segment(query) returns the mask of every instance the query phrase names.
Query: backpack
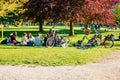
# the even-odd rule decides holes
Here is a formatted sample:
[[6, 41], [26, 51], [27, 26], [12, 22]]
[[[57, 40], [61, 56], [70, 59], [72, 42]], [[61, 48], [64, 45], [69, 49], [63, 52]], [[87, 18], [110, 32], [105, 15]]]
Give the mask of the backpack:
[[1, 44], [7, 44], [7, 39], [6, 39], [2, 41], [1, 40]]

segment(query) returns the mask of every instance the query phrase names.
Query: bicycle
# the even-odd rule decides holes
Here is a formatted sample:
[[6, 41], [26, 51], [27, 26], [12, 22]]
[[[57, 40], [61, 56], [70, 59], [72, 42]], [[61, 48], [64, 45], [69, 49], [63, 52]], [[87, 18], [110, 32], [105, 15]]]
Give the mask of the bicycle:
[[48, 38], [46, 42], [46, 47], [48, 48], [52, 48], [54, 46], [58, 46], [67, 47], [69, 45], [70, 41], [69, 37], [67, 36], [55, 37], [57, 36], [52, 36]]
[[102, 35], [97, 31], [96, 30], [96, 35], [97, 33], [96, 38], [92, 39], [94, 40], [93, 43], [97, 45], [95, 46], [100, 46], [101, 45], [105, 47], [106, 48], [112, 48], [114, 45], [114, 35], [110, 34], [112, 35], [103, 36], [105, 37], [102, 39]]
[[[88, 44], [89, 40], [87, 36], [85, 36], [87, 35], [83, 36], [82, 40], [78, 40], [77, 43], [77, 45], [76, 45], [78, 49], [82, 48], [83, 49], [87, 49], [91, 47], [91, 46], [92, 45]], [[85, 40], [86, 38], [87, 42]]]
[[[87, 49], [93, 47], [102, 45], [103, 46], [106, 48], [112, 48], [114, 45], [114, 36], [113, 35], [109, 35], [105, 36], [102, 40], [102, 36], [97, 30], [96, 33], [93, 38], [89, 39], [88, 39], [86, 35], [84, 36], [83, 37], [81, 41], [80, 39], [78, 43], [80, 43], [76, 46], [79, 48]], [[87, 39], [87, 42], [85, 42], [85, 39]]]
[[102, 45], [106, 48], [112, 48], [114, 45], [114, 39], [111, 39], [113, 38], [109, 35], [105, 36], [104, 38], [100, 43], [100, 45]]
[[78, 47], [77, 48], [81, 49], [79, 48], [86, 49], [87, 49], [91, 47], [91, 46], [90, 42], [88, 45], [89, 39], [88, 37], [87, 37], [90, 32], [88, 31], [90, 30], [85, 29], [84, 32], [85, 35], [82, 37], [82, 40], [78, 40], [77, 43], [78, 44], [74, 44]]

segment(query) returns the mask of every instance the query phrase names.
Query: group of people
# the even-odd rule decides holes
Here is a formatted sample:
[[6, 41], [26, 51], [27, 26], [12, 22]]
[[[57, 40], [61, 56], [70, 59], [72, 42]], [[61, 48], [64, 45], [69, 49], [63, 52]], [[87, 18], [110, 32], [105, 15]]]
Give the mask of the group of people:
[[53, 31], [55, 30], [50, 29], [49, 31], [44, 38], [43, 40], [42, 34], [39, 33], [39, 35], [38, 33], [36, 37], [34, 37], [31, 33], [27, 33], [25, 31], [22, 35], [21, 40], [18, 40], [17, 37], [17, 32], [14, 32], [9, 35], [6, 39], [1, 42], [2, 44], [13, 45], [21, 45], [34, 46], [46, 46], [46, 42], [48, 38], [52, 36], [56, 38], [56, 40], [60, 40], [60, 36], [58, 36], [57, 32]]
[[[2, 44], [13, 45], [21, 45], [34, 46], [32, 45], [37, 46], [46, 46], [46, 42], [48, 38], [52, 36], [55, 37], [56, 40], [54, 41], [60, 42], [61, 38], [57, 33], [58, 32], [53, 31], [55, 30], [50, 29], [49, 31], [44, 38], [43, 40], [42, 34], [38, 33], [40, 34], [36, 34], [38, 35], [35, 37], [30, 33], [26, 34], [28, 33], [24, 32], [21, 38], [21, 40], [18, 40], [17, 37], [17, 32], [14, 32], [9, 35], [6, 39], [1, 42]], [[95, 32], [94, 36], [88, 41], [94, 41], [92, 42], [97, 41], [95, 40], [99, 37], [101, 41], [102, 37], [102, 35], [98, 36], [97, 35]], [[85, 35], [88, 35], [89, 34], [89, 30], [88, 29], [84, 29]], [[114, 35], [111, 34], [110, 36], [113, 41], [114, 39]], [[118, 40], [120, 40], [120, 34], [119, 32]], [[77, 43], [79, 44], [80, 43], [79, 39]]]
[[31, 46], [35, 45], [33, 46], [42, 46], [42, 34], [39, 34], [35, 37], [33, 37], [31, 33], [26, 34], [28, 33], [23, 33], [21, 40], [21, 45], [26, 45]]
[[21, 45], [34, 46], [32, 45], [37, 46], [42, 46], [42, 34], [39, 34], [35, 37], [33, 37], [31, 33], [26, 34], [28, 33], [23, 33], [21, 40], [18, 40], [17, 37], [17, 32], [14, 32], [10, 34], [6, 39], [1, 42], [1, 43], [9, 45]]

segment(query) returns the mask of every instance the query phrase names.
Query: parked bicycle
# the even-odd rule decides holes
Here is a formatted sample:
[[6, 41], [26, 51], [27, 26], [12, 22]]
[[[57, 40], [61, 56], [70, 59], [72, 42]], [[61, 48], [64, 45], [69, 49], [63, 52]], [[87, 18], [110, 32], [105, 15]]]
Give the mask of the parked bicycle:
[[84, 32], [85, 35], [82, 37], [82, 40], [78, 40], [75, 44], [75, 47], [76, 45], [78, 49], [79, 48], [86, 49], [91, 47], [91, 45], [92, 44], [88, 43], [90, 39], [87, 37], [89, 34], [90, 33], [88, 29], [85, 29]]
[[65, 36], [63, 36], [59, 39], [54, 38], [56, 37], [49, 37], [46, 42], [46, 47], [47, 47], [50, 48], [48, 47], [58, 46], [67, 47], [69, 45], [70, 41], [69, 37]]
[[51, 47], [56, 46], [67, 47], [69, 45], [70, 41], [69, 37], [67, 36], [60, 36], [56, 35], [56, 32], [54, 35], [49, 37], [46, 42], [46, 47], [50, 48]]
[[83, 36], [82, 40], [78, 40], [76, 45], [77, 47], [78, 48], [87, 49], [91, 47], [91, 44], [88, 44], [89, 40], [89, 39], [86, 35], [84, 36]]
[[94, 35], [91, 39], [87, 38], [87, 35], [83, 36], [82, 40], [78, 40], [76, 46], [79, 48], [87, 49], [93, 47], [102, 45], [103, 46], [106, 48], [110, 48], [114, 46], [114, 35], [110, 34], [112, 35], [109, 35], [105, 36], [102, 40], [102, 36], [97, 30], [96, 33]]
[[114, 45], [114, 35], [112, 34], [110, 34], [106, 36], [105, 35], [103, 39], [102, 36], [98, 31], [96, 31], [97, 37], [97, 44], [100, 45], [104, 46], [106, 48], [112, 48]]
[[104, 38], [100, 43], [100, 45], [102, 45], [106, 48], [112, 48], [114, 45], [114, 40], [112, 35], [108, 35], [104, 37]]

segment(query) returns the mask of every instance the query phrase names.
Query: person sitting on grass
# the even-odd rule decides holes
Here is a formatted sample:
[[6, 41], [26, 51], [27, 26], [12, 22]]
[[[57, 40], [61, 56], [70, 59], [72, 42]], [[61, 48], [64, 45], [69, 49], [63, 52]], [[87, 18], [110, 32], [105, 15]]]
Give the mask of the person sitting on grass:
[[44, 38], [44, 41], [43, 46], [46, 46], [46, 42], [49, 37], [50, 37], [48, 33]]
[[55, 32], [55, 36], [56, 46], [60, 46], [61, 42], [61, 37], [57, 34], [59, 33]]
[[42, 34], [38, 34], [37, 38], [36, 36], [35, 39], [34, 45], [37, 46], [42, 46]]
[[28, 36], [28, 40], [27, 45], [29, 46], [33, 46], [34, 44], [34, 40], [35, 40], [31, 33], [29, 33]]
[[110, 40], [113, 40], [114, 42], [114, 35], [112, 34], [110, 34]]
[[98, 45], [98, 38], [101, 42], [102, 38], [102, 35], [100, 33], [98, 36], [96, 32], [94, 35], [88, 42], [91, 46], [95, 46]]
[[9, 39], [10, 37], [10, 43], [14, 44], [12, 45], [20, 44], [20, 43], [17, 39], [17, 32], [13, 32], [10, 36]]
[[23, 33], [23, 35], [21, 39], [21, 45], [27, 45], [28, 40], [27, 35], [27, 33]]
[[55, 31], [51, 29], [50, 29], [48, 33], [49, 37], [55, 37]]

